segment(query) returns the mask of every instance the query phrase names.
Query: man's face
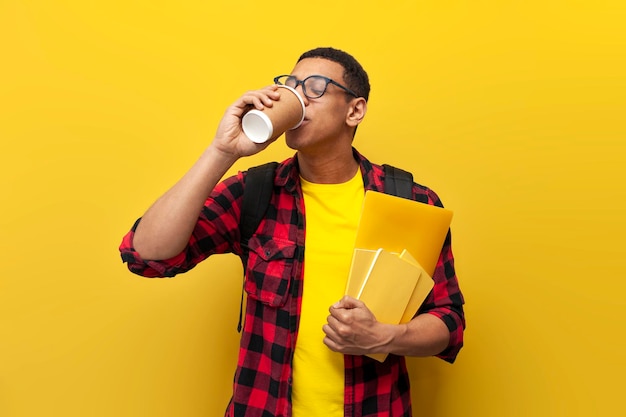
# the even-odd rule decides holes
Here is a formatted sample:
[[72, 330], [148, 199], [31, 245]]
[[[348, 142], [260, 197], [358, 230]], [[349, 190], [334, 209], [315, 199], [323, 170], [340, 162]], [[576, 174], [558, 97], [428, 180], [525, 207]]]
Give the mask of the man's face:
[[[350, 97], [339, 87], [330, 83], [321, 97], [313, 99], [306, 98], [302, 92], [302, 85], [297, 86], [297, 90], [303, 98], [306, 108], [305, 120], [297, 129], [286, 132], [286, 143], [291, 148], [299, 151], [330, 152], [337, 143], [345, 140], [352, 141], [352, 128], [346, 124], [346, 119], [351, 103]], [[344, 69], [340, 64], [323, 58], [306, 58], [297, 63], [291, 74], [299, 80], [303, 80], [310, 75], [321, 75], [329, 78], [345, 86], [343, 75]]]

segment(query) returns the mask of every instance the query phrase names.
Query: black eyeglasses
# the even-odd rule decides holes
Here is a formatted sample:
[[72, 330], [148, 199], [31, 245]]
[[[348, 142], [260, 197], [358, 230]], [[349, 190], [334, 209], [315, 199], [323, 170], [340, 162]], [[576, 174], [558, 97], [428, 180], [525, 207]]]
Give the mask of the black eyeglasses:
[[355, 97], [359, 97], [355, 92], [327, 77], [319, 75], [312, 75], [307, 77], [303, 80], [298, 80], [295, 76], [289, 75], [281, 75], [274, 78], [275, 84], [284, 85], [296, 89], [301, 83], [303, 94], [310, 99], [315, 99], [321, 97], [326, 91], [328, 84], [332, 84], [337, 86], [344, 90], [347, 93]]

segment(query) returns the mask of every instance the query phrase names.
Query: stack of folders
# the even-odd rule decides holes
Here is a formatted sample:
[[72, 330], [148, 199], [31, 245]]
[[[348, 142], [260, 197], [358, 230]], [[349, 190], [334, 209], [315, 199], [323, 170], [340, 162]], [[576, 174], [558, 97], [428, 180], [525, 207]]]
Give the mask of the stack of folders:
[[[394, 324], [409, 322], [414, 316], [434, 285], [432, 277], [452, 219], [452, 211], [438, 207], [368, 190], [365, 195], [350, 272], [345, 294], [364, 302], [379, 322]], [[372, 354], [368, 356], [382, 362], [386, 359], [387, 354]]]

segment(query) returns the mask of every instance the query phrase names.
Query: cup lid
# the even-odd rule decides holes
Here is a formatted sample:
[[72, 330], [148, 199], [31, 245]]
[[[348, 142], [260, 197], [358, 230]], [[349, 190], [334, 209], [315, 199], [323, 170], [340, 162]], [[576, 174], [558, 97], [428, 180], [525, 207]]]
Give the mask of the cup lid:
[[252, 142], [259, 143], [264, 143], [273, 135], [273, 126], [271, 121], [267, 115], [261, 111], [254, 109], [246, 113], [242, 120], [242, 128], [245, 134]]

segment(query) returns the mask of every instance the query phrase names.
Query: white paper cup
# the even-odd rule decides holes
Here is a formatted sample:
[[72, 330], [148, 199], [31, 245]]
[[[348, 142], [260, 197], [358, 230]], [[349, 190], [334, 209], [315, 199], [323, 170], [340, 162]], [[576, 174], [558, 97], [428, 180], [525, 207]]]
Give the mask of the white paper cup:
[[266, 107], [261, 111], [255, 109], [251, 110], [244, 115], [242, 121], [242, 128], [247, 137], [252, 141], [256, 143], [262, 143], [277, 138], [286, 131], [299, 127], [305, 116], [305, 105], [303, 99], [295, 89], [287, 86], [279, 85], [278, 87], [285, 90], [280, 92], [280, 96], [279, 100], [273, 102], [273, 107]]

